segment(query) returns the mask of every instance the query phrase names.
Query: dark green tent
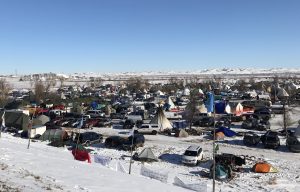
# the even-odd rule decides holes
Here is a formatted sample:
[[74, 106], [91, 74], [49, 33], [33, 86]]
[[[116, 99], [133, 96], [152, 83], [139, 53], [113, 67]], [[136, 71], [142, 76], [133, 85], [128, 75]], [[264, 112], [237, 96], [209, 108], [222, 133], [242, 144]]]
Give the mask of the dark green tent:
[[[29, 116], [19, 111], [6, 111], [5, 114], [5, 126], [8, 127], [12, 127], [16, 128], [20, 130], [27, 130], [28, 128], [29, 120], [30, 120]], [[0, 116], [2, 117], [3, 113], [3, 112], [4, 111], [0, 112]]]

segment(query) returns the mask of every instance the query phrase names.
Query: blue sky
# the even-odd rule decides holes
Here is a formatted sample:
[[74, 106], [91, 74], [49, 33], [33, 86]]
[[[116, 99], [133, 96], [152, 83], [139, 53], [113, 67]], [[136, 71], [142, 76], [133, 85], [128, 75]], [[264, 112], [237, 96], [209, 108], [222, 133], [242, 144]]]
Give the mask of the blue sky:
[[0, 74], [7, 74], [14, 73], [16, 69], [19, 74], [42, 72], [109, 72], [132, 71], [179, 71], [196, 70], [208, 68], [221, 68], [254, 67], [258, 68], [289, 67], [300, 67], [300, 1], [294, 0], [211, 0], [207, 1], [199, 0], [0, 0]]

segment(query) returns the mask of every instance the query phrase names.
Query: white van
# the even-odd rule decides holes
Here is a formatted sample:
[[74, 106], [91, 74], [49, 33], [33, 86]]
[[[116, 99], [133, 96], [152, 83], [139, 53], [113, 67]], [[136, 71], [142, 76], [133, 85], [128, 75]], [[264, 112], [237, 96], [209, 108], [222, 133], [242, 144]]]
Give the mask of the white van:
[[182, 162], [183, 164], [192, 165], [197, 165], [203, 158], [203, 152], [201, 147], [199, 146], [189, 146], [186, 150], [182, 157]]

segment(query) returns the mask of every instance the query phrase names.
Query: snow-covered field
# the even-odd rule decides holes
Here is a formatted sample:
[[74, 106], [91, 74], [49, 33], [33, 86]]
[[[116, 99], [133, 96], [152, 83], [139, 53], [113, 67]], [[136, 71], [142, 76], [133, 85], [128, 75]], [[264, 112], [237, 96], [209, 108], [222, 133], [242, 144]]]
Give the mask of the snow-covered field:
[[[74, 160], [71, 152], [64, 148], [57, 148], [48, 146], [46, 142], [32, 142], [30, 149], [27, 149], [27, 140], [14, 137], [8, 134], [4, 133], [0, 140], [0, 191], [127, 191], [187, 191], [189, 190], [173, 185], [175, 176], [187, 183], [200, 184], [206, 184], [209, 192], [212, 188], [212, 180], [205, 176], [210, 165], [210, 160], [212, 156], [212, 142], [205, 135], [201, 136], [192, 136], [185, 138], [178, 138], [161, 135], [146, 135], [145, 147], [151, 147], [155, 155], [160, 157], [159, 162], [149, 163], [145, 163], [144, 166], [150, 169], [168, 172], [168, 179], [167, 183], [163, 183], [154, 179], [150, 179], [140, 175], [142, 163], [137, 161], [133, 162], [131, 175], [116, 171], [116, 166], [118, 163], [122, 164], [127, 172], [129, 168], [130, 156], [131, 152], [105, 148], [103, 144], [99, 144], [92, 147], [92, 157], [96, 154], [112, 158], [110, 165], [106, 167], [92, 161], [91, 164]], [[289, 152], [285, 145], [285, 138], [281, 137], [281, 145], [278, 150], [264, 149], [261, 144], [256, 147], [247, 147], [243, 145], [242, 137], [238, 137], [231, 138], [227, 138], [219, 143], [220, 148], [219, 153], [232, 153], [238, 155], [242, 155], [255, 156], [256, 160], [260, 158], [266, 160], [280, 171], [276, 173], [260, 174], [249, 171], [256, 161], [248, 160], [242, 172], [238, 172], [232, 180], [228, 182], [217, 182], [217, 191], [252, 191], [299, 191], [300, 183], [300, 154]], [[187, 147], [192, 144], [201, 145], [205, 153], [205, 161], [197, 166], [193, 167], [182, 165], [180, 161], [181, 155]], [[105, 128], [94, 128], [95, 131], [101, 133], [105, 136], [114, 135], [126, 135], [131, 130], [125, 130]], [[277, 122], [281, 119], [280, 115], [276, 115], [271, 121], [272, 129], [279, 129]], [[292, 115], [292, 119], [296, 121], [300, 119], [297, 109]], [[233, 130], [238, 131], [242, 131], [237, 124]], [[297, 127], [296, 122], [292, 127]], [[143, 150], [139, 148], [137, 152]]]

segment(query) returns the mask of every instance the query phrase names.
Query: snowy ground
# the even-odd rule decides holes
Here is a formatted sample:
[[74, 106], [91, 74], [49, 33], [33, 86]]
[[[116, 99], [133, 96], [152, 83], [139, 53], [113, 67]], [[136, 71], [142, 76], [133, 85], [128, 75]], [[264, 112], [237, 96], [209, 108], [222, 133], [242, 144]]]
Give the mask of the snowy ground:
[[[75, 161], [71, 153], [65, 148], [57, 148], [49, 146], [44, 142], [32, 142], [30, 149], [27, 149], [27, 140], [15, 137], [4, 133], [0, 141], [0, 191], [126, 191], [188, 191], [187, 189], [181, 188], [173, 185], [174, 177], [178, 177], [187, 183], [206, 183], [210, 192], [212, 188], [212, 180], [205, 176], [210, 165], [210, 160], [212, 156], [212, 143], [207, 136], [192, 136], [185, 138], [178, 138], [161, 135], [146, 135], [145, 147], [151, 147], [155, 155], [161, 157], [158, 162], [144, 164], [148, 168], [168, 172], [168, 181], [166, 184], [140, 175], [141, 162], [134, 161], [131, 175], [115, 171], [116, 163], [120, 162], [127, 172], [129, 165], [131, 152], [105, 148], [103, 144], [99, 144], [90, 148], [94, 150], [91, 155], [98, 154], [104, 156], [111, 157], [112, 160], [109, 167], [104, 167], [94, 162], [90, 163]], [[300, 154], [289, 152], [285, 145], [285, 138], [281, 137], [281, 145], [278, 150], [264, 149], [261, 144], [256, 147], [247, 147], [243, 145], [242, 137], [236, 137], [232, 138], [227, 138], [223, 141], [219, 142], [221, 153], [232, 153], [238, 155], [242, 155], [255, 156], [256, 160], [260, 158], [266, 160], [279, 170], [279, 173], [260, 174], [251, 172], [250, 169], [253, 165], [255, 161], [248, 160], [243, 172], [236, 173], [234, 179], [228, 182], [217, 182], [217, 191], [250, 191], [299, 191], [300, 183]], [[198, 166], [192, 167], [182, 165], [180, 161], [181, 155], [187, 147], [192, 144], [197, 144], [202, 146], [205, 153], [205, 161]], [[105, 128], [94, 128], [94, 130], [101, 133], [105, 136], [120, 134], [124, 136], [131, 130], [125, 130]], [[278, 122], [281, 119], [280, 114], [271, 119], [272, 129], [279, 129]], [[292, 119], [299, 120], [299, 113], [296, 109], [292, 115]], [[242, 131], [237, 123], [233, 129], [237, 131]], [[297, 124], [290, 126], [295, 128]], [[142, 150], [138, 148], [138, 153]]]

